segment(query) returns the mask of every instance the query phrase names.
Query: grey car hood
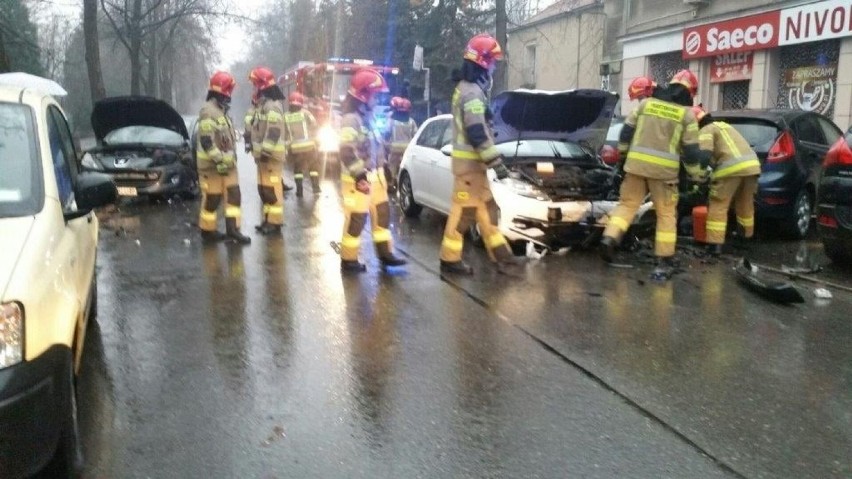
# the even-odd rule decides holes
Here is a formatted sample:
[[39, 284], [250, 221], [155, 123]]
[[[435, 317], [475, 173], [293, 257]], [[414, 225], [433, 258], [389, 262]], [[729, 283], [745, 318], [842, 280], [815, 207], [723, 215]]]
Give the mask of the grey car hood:
[[96, 102], [91, 115], [91, 124], [99, 144], [103, 141], [104, 137], [112, 131], [129, 126], [146, 126], [162, 128], [176, 132], [188, 141], [189, 137], [186, 125], [182, 117], [166, 102], [155, 98], [143, 96], [124, 96], [106, 98]]
[[500, 93], [493, 98], [491, 105], [494, 116], [493, 127], [496, 143], [502, 143], [523, 140], [541, 140], [570, 141], [586, 146], [597, 152], [603, 144], [619, 98], [617, 94], [598, 89], [580, 89], [563, 91], [526, 90], [520, 89]]

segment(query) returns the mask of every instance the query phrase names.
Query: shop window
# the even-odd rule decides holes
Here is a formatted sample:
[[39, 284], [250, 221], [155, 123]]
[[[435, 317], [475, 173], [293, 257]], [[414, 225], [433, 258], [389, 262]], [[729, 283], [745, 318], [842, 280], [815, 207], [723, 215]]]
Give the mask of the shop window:
[[746, 80], [747, 81], [739, 81], [727, 82], [722, 84], [722, 109], [731, 110], [743, 109], [747, 107], [749, 98], [749, 93], [750, 81]]
[[840, 43], [837, 39], [780, 47], [780, 64], [781, 68], [776, 106], [783, 108], [790, 108], [821, 113], [829, 117], [833, 116], [837, 85], [837, 75]]
[[649, 69], [652, 77], [659, 85], [666, 85], [675, 73], [683, 69], [688, 69], [689, 65], [687, 61], [682, 58], [682, 52], [678, 51], [649, 57]]

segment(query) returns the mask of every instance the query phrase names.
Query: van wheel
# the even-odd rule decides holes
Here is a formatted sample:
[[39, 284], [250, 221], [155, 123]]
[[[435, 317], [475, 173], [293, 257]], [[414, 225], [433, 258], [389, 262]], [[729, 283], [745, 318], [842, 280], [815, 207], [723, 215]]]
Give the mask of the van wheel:
[[422, 206], [417, 203], [416, 202], [413, 196], [413, 191], [410, 179], [407, 172], [402, 172], [399, 179], [399, 191], [398, 191], [400, 206], [405, 216], [411, 218], [417, 217], [422, 212]]
[[80, 477], [83, 461], [79, 432], [76, 387], [76, 379], [74, 374], [73, 361], [70, 361], [67, 379], [68, 383], [68, 397], [63, 411], [62, 428], [56, 450], [53, 457], [40, 476], [70, 478], [76, 479]]

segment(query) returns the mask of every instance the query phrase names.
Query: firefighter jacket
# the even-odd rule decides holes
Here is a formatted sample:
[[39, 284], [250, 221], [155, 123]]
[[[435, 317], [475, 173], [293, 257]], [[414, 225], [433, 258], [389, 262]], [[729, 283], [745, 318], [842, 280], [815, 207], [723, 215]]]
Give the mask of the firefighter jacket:
[[339, 152], [339, 157], [343, 166], [343, 174], [347, 175], [356, 180], [366, 179], [367, 173], [379, 166], [384, 164], [384, 158], [381, 152], [381, 148], [376, 148], [377, 143], [374, 134], [365, 124], [359, 113], [351, 112], [343, 115], [341, 122]]
[[317, 123], [311, 112], [301, 108], [299, 111], [285, 113], [284, 117], [286, 129], [286, 143], [291, 153], [299, 153], [308, 152], [316, 150], [316, 144], [315, 140], [317, 129]]
[[757, 156], [745, 138], [735, 129], [725, 122], [715, 121], [704, 126], [699, 132], [699, 146], [701, 150], [710, 152], [711, 156], [710, 163], [714, 171], [713, 178], [720, 178], [738, 176], [752, 176], [759, 175], [761, 168]]
[[638, 107], [632, 111], [626, 120], [619, 142], [618, 148], [625, 160], [624, 171], [641, 177], [663, 180], [677, 180], [682, 154], [686, 163], [694, 163], [699, 161], [698, 138], [698, 124], [690, 108], [654, 98], [650, 98], [642, 101]]
[[392, 120], [389, 131], [387, 135], [387, 148], [390, 153], [400, 155], [404, 153], [410, 141], [417, 131], [417, 124], [413, 119], [409, 118], [407, 122]]
[[199, 170], [215, 168], [216, 164], [224, 162], [230, 166], [235, 165], [236, 157], [234, 149], [236, 134], [230, 119], [215, 99], [209, 99], [200, 110], [197, 144], [197, 164]]
[[280, 101], [264, 98], [258, 106], [252, 124], [251, 136], [252, 146], [252, 154], [257, 161], [267, 161], [272, 160], [280, 162], [285, 161], [284, 128], [283, 108]]
[[471, 173], [484, 173], [487, 168], [495, 166], [500, 162], [500, 155], [495, 147], [493, 135], [489, 127], [488, 122], [492, 116], [485, 93], [480, 86], [475, 83], [461, 80], [455, 88], [452, 99], [453, 131], [452, 172], [456, 176]]

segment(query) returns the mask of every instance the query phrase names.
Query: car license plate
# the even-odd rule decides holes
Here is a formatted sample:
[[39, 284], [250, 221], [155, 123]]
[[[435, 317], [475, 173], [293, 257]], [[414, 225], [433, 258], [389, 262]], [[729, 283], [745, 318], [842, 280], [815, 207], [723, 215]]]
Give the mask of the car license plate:
[[135, 187], [117, 187], [117, 192], [119, 196], [123, 196], [134, 197], [138, 195], [137, 190]]

